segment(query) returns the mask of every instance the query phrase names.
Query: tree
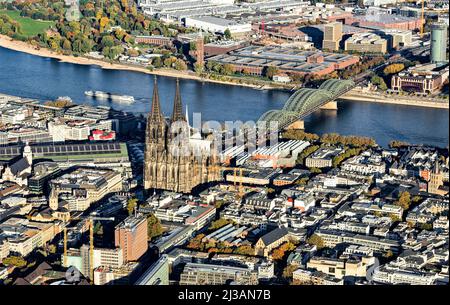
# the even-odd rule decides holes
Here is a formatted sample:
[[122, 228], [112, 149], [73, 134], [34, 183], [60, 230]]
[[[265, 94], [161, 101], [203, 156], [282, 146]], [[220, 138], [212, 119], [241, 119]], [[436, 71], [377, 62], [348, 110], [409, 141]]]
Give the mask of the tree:
[[304, 162], [307, 157], [319, 149], [319, 146], [317, 145], [312, 145], [303, 150], [298, 156], [296, 162], [296, 164], [304, 165]]
[[411, 203], [411, 196], [409, 192], [405, 191], [403, 193], [402, 191], [399, 195], [398, 201], [396, 201], [396, 205], [401, 206], [406, 212], [409, 208]]
[[274, 75], [276, 75], [279, 71], [277, 67], [273, 66], [266, 66], [263, 73], [267, 78], [272, 79]]
[[392, 148], [398, 148], [405, 147], [409, 145], [409, 143], [401, 141], [395, 140], [394, 140], [390, 142], [389, 145]]
[[283, 278], [291, 280], [293, 276], [293, 272], [299, 268], [296, 265], [288, 264], [283, 270], [282, 274]]
[[7, 266], [11, 266], [9, 265], [15, 266], [19, 268], [22, 268], [26, 266], [27, 264], [27, 262], [23, 257], [19, 256], [11, 256], [4, 258], [2, 261], [3, 264]]
[[232, 65], [230, 64], [226, 64], [222, 66], [220, 70], [220, 73], [224, 75], [231, 75], [234, 71], [234, 69]]
[[155, 68], [159, 68], [162, 67], [163, 64], [162, 61], [160, 57], [156, 57], [152, 60], [152, 64]]
[[232, 35], [230, 30], [227, 28], [224, 32], [224, 37], [227, 39], [231, 39]]
[[318, 140], [319, 138], [318, 134], [308, 133], [302, 130], [288, 129], [282, 133], [282, 138], [290, 140], [295, 140], [308, 141], [313, 142]]
[[185, 62], [184, 61], [180, 59], [176, 59], [176, 61], [174, 63], [174, 68], [179, 71], [183, 71], [187, 70], [187, 66]]
[[393, 254], [392, 250], [389, 250], [383, 255], [385, 258], [389, 258], [393, 257], [394, 253]]
[[224, 218], [220, 218], [217, 220], [212, 222], [208, 229], [208, 230], [213, 231], [211, 230], [216, 230], [232, 222], [233, 221]]
[[376, 75], [374, 75], [371, 79], [371, 83], [375, 85], [377, 85], [380, 90], [385, 91], [388, 89], [386, 84], [384, 80], [380, 77]]
[[135, 198], [130, 198], [127, 203], [127, 207], [128, 215], [132, 215], [133, 214], [135, 209], [137, 206], [138, 200]]
[[324, 241], [323, 240], [319, 235], [315, 234], [313, 234], [307, 239], [307, 243], [312, 244], [310, 245], [315, 245], [317, 248], [319, 250], [325, 247]]
[[316, 167], [312, 167], [311, 169], [310, 167], [310, 172], [314, 174], [318, 174], [322, 173], [322, 170], [321, 169]]
[[394, 63], [385, 67], [383, 71], [384, 75], [386, 75], [386, 76], [391, 74], [395, 74], [403, 70], [405, 67], [403, 63]]
[[255, 254], [255, 252], [254, 248], [250, 245], [242, 245], [238, 247], [233, 251], [236, 254], [242, 255], [246, 255], [250, 256]]
[[114, 41], [114, 37], [110, 36], [112, 35], [106, 35], [108, 36], [104, 36], [101, 41], [101, 44], [103, 48], [107, 47], [111, 47], [115, 45]]
[[198, 74], [196, 75], [200, 75], [202, 74], [204, 69], [203, 65], [199, 64], [200, 63], [195, 63], [194, 66], [194, 71]]
[[154, 214], [150, 214], [147, 219], [148, 233], [148, 239], [151, 240], [163, 234], [163, 230], [162, 226], [159, 220]]

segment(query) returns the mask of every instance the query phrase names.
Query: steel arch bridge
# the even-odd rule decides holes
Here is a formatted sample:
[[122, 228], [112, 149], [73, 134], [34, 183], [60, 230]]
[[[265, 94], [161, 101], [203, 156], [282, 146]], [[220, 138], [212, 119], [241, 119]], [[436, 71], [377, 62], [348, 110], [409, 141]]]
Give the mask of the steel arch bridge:
[[318, 89], [307, 88], [303, 88], [297, 91], [289, 97], [284, 106], [281, 110], [270, 110], [263, 114], [258, 120], [258, 122], [264, 122], [269, 125], [273, 122], [277, 122], [280, 129], [284, 128], [297, 121], [302, 119], [317, 110], [324, 105], [332, 101], [352, 89], [357, 85], [351, 80], [330, 79], [323, 82]]

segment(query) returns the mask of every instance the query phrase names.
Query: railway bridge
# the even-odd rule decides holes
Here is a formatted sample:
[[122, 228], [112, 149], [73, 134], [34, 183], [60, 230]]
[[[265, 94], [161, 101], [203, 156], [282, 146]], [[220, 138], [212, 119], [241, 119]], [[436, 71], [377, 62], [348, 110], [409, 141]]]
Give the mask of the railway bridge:
[[337, 103], [335, 100], [355, 87], [356, 83], [352, 80], [329, 79], [322, 83], [320, 87], [316, 89], [310, 88], [304, 88], [300, 89], [291, 95], [282, 109], [278, 110], [274, 109], [266, 112], [258, 119], [258, 122], [266, 122], [268, 125], [272, 122], [276, 121], [280, 130], [287, 128], [304, 129], [303, 119], [319, 109], [337, 109]]

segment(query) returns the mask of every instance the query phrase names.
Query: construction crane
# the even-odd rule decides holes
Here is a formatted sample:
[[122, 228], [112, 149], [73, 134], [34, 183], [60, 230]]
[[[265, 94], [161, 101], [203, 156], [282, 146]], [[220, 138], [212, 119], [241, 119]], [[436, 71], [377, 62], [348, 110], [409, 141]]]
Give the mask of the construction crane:
[[[232, 170], [233, 172], [233, 184], [235, 188], [235, 190], [238, 190], [237, 198], [242, 199], [244, 195], [243, 180], [243, 168], [231, 167], [227, 167], [215, 165], [208, 166], [209, 171], [217, 171], [221, 170], [223, 171], [228, 170]], [[196, 167], [194, 167], [194, 176], [196, 173]], [[239, 171], [239, 176], [238, 174]]]
[[422, 0], [421, 11], [421, 19], [420, 36], [422, 39], [424, 32], [424, 21], [425, 23], [424, 16], [424, 0]]
[[[94, 225], [94, 221], [113, 221], [116, 219], [113, 217], [104, 217], [88, 216], [83, 217], [77, 217], [70, 220], [78, 220], [87, 219], [89, 223], [89, 277], [92, 285], [94, 281]], [[65, 226], [63, 231], [64, 239], [64, 246], [63, 263], [66, 268], [67, 266], [67, 229]]]

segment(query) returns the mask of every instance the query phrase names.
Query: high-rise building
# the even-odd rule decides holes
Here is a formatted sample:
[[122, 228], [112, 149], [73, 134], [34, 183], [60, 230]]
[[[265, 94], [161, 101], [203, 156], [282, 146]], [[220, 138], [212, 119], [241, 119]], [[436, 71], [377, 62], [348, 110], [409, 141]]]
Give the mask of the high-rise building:
[[133, 215], [127, 218], [122, 222], [116, 226], [115, 231], [115, 246], [121, 248], [123, 252], [123, 256], [124, 262], [136, 261], [147, 251], [148, 247], [148, 236], [147, 219], [142, 215], [135, 216]]
[[343, 26], [341, 22], [332, 22], [334, 23], [329, 23], [324, 25], [324, 36], [322, 48], [328, 50], [330, 50], [335, 51], [339, 49], [339, 44], [342, 38], [342, 30]]
[[432, 63], [437, 63], [446, 62], [447, 35], [448, 28], [445, 23], [434, 23], [431, 27], [431, 48], [430, 59]]
[[151, 110], [147, 118], [144, 167], [144, 186], [145, 190], [154, 189], [161, 189], [185, 193], [190, 193], [195, 186], [205, 183], [218, 180], [219, 176], [219, 171], [217, 166], [218, 158], [211, 146], [211, 142], [206, 140], [202, 140], [198, 132], [195, 137], [191, 135], [191, 130], [184, 115], [182, 113], [182, 109], [181, 96], [179, 90], [179, 84], [177, 80], [175, 97], [172, 116], [170, 120], [166, 120], [161, 111], [159, 99], [157, 83], [155, 77], [154, 89]]

